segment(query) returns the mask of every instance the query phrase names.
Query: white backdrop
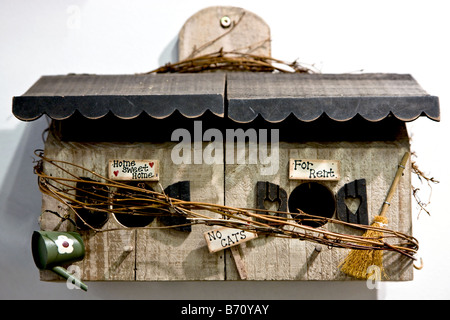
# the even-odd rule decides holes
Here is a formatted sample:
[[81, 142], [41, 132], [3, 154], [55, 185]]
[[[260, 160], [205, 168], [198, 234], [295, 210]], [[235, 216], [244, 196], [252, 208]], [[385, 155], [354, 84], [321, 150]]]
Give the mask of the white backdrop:
[[[100, 0], [0, 1], [0, 279], [0, 298], [5, 299], [186, 299], [427, 299], [450, 299], [450, 289], [448, 237], [450, 224], [448, 197], [450, 193], [447, 150], [450, 131], [447, 108], [450, 102], [449, 80], [450, 68], [448, 1], [385, 0], [369, 1], [346, 0], [286, 1], [230, 1], [192, 0], [188, 1]], [[32, 170], [33, 151], [43, 145], [41, 135], [48, 122], [45, 118], [29, 123], [20, 122], [11, 114], [11, 98], [22, 94], [42, 75], [75, 73], [126, 74], [148, 71], [176, 59], [177, 34], [186, 20], [199, 10], [212, 5], [229, 5], [242, 7], [261, 16], [271, 27], [273, 57], [289, 61], [297, 59], [301, 62], [313, 65], [324, 73], [365, 72], [410, 73], [427, 92], [440, 97], [442, 122], [438, 123], [422, 117], [408, 125], [413, 149], [417, 154], [417, 163], [423, 172], [441, 181], [433, 187], [429, 216], [413, 205], [414, 235], [420, 242], [419, 254], [424, 260], [424, 269], [415, 272], [415, 280], [408, 282], [383, 282], [379, 290], [369, 290], [364, 282], [203, 282], [89, 283], [89, 291], [68, 290], [65, 285], [41, 282], [31, 256], [30, 239], [32, 231], [38, 228], [37, 220], [40, 213], [40, 196]], [[421, 200], [427, 200], [429, 191], [427, 185], [415, 180], [414, 185], [421, 188]]]

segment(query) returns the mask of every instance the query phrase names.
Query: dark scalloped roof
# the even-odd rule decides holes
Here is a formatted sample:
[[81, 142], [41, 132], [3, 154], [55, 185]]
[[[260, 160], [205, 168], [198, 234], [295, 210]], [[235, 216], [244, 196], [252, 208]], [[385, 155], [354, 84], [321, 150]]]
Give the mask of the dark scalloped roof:
[[185, 117], [199, 117], [208, 110], [217, 117], [227, 117], [237, 122], [244, 123], [250, 122], [260, 115], [265, 120], [271, 122], [282, 121], [292, 114], [299, 120], [309, 122], [317, 119], [324, 114], [336, 121], [346, 121], [358, 115], [369, 121], [380, 121], [390, 114], [403, 121], [411, 121], [422, 115], [436, 121], [440, 121], [439, 99], [423, 90], [410, 74], [308, 74], [232, 72], [227, 73], [171, 74], [127, 75], [84, 75], [42, 76], [25, 94], [13, 98], [13, 113], [19, 119], [26, 121], [34, 120], [46, 113], [52, 119], [60, 120], [68, 118], [77, 111], [83, 116], [90, 119], [102, 118], [110, 112], [119, 118], [128, 119], [135, 118], [144, 112], [155, 118], [164, 118], [170, 116], [176, 109]]
[[24, 95], [13, 98], [13, 113], [18, 119], [26, 121], [34, 120], [46, 113], [51, 119], [62, 120], [71, 116], [77, 111], [83, 116], [90, 119], [97, 119], [105, 116], [110, 112], [121, 119], [132, 119], [144, 112], [155, 118], [164, 118], [169, 116], [176, 110], [186, 117], [198, 117], [208, 110], [217, 116], [224, 117], [224, 104], [225, 74], [211, 74], [161, 74], [139, 75], [78, 75], [56, 76], [42, 76]]
[[228, 116], [238, 122], [250, 122], [260, 114], [266, 121], [275, 122], [282, 121], [292, 114], [302, 121], [314, 121], [324, 114], [337, 121], [347, 121], [358, 114], [368, 121], [379, 121], [391, 114], [403, 121], [411, 121], [422, 115], [434, 120], [439, 120], [439, 105], [438, 98], [427, 94], [410, 75], [387, 74], [261, 74], [242, 73], [229, 75], [227, 80]]

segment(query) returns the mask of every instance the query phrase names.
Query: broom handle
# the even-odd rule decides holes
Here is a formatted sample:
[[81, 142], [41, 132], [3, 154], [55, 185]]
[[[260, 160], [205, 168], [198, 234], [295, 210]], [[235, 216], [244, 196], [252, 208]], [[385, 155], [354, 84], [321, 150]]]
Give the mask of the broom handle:
[[391, 186], [385, 201], [383, 204], [381, 211], [380, 216], [384, 216], [387, 211], [387, 210], [390, 205], [390, 203], [396, 189], [400, 179], [406, 166], [406, 164], [409, 158], [410, 154], [409, 152], [406, 152], [403, 157], [400, 164], [399, 163], [398, 168], [393, 182]]

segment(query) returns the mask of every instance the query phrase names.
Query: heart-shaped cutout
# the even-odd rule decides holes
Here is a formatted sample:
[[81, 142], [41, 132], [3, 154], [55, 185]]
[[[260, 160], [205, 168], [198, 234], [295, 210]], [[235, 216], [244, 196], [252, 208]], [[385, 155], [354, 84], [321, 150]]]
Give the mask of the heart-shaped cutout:
[[[274, 211], [278, 211], [280, 207], [280, 201], [276, 200], [275, 201], [271, 201], [267, 199], [265, 199], [264, 202], [264, 206], [266, 210]], [[272, 214], [274, 213], [269, 213]]]
[[113, 172], [116, 177], [118, 176], [119, 171], [117, 170]]
[[352, 214], [356, 214], [361, 204], [361, 199], [358, 197], [346, 197], [344, 200], [345, 203], [348, 209]]

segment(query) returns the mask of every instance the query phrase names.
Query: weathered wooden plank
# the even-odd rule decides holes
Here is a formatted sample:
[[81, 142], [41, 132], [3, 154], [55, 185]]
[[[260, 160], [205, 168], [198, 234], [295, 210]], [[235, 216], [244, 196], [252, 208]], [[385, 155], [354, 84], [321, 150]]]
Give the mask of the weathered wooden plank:
[[[298, 279], [305, 278], [301, 273], [301, 261], [305, 261], [304, 257], [305, 253], [304, 246], [304, 242], [297, 240], [286, 239], [267, 236], [261, 236], [241, 246], [242, 256], [246, 263], [248, 280], [277, 280]], [[227, 164], [225, 168], [225, 203], [230, 206], [237, 207], [255, 207], [256, 203], [256, 188], [258, 181], [269, 181], [284, 188], [289, 195], [288, 184], [287, 166], [289, 158], [280, 144], [280, 167], [277, 174], [273, 175], [265, 176], [261, 174], [261, 165], [255, 164], [240, 165], [238, 164]], [[227, 257], [227, 279], [239, 279], [232, 260]], [[248, 148], [246, 145], [246, 159], [248, 159]], [[232, 145], [227, 145], [227, 147], [235, 147]], [[285, 175], [279, 173], [285, 171]]]
[[238, 7], [224, 6], [215, 6], [206, 8], [197, 12], [185, 22], [179, 33], [178, 52], [179, 60], [181, 60], [219, 51], [221, 48], [225, 51], [237, 51], [270, 57], [271, 53], [270, 38], [270, 29], [263, 19], [251, 12]]
[[[154, 280], [224, 280], [223, 251], [215, 254], [210, 254], [202, 234], [212, 227], [201, 225], [194, 225], [189, 229], [160, 229], [138, 230], [136, 277], [137, 281]], [[164, 189], [181, 181], [189, 181], [190, 195], [190, 200], [199, 202], [223, 204], [223, 164], [173, 164], [171, 157], [172, 148], [176, 143], [164, 143], [160, 145], [156, 144], [146, 145], [146, 152], [154, 154], [161, 162], [160, 182]], [[152, 226], [159, 227], [166, 226], [158, 218]], [[209, 212], [198, 211], [199, 213], [216, 218], [220, 217]], [[180, 195], [180, 189], [173, 191], [172, 195]], [[208, 143], [203, 143], [201, 151], [206, 147]]]
[[[134, 231], [130, 230], [116, 230], [112, 231], [95, 233], [85, 228], [85, 231], [79, 231], [82, 236], [86, 249], [85, 258], [77, 264], [80, 268], [81, 273], [80, 278], [87, 280], [134, 280], [134, 269], [135, 253], [134, 248], [135, 238]], [[107, 164], [107, 157], [116, 150], [101, 144], [87, 144], [65, 143], [58, 140], [50, 133], [45, 145], [45, 155], [49, 158], [66, 161], [80, 165], [100, 174], [106, 176]], [[44, 166], [44, 171], [48, 174], [58, 177], [70, 177], [66, 173], [47, 163]], [[108, 216], [108, 221], [102, 227], [102, 229], [116, 228], [121, 226], [116, 220]], [[62, 166], [79, 176], [85, 177], [87, 172], [63, 165]], [[56, 208], [60, 214], [67, 212], [67, 209], [59, 203]], [[75, 216], [72, 212], [71, 217], [75, 222]], [[48, 228], [48, 225], [41, 225], [41, 228]], [[46, 201], [43, 204], [45, 210], [47, 206]], [[73, 230], [73, 225], [69, 227]]]

